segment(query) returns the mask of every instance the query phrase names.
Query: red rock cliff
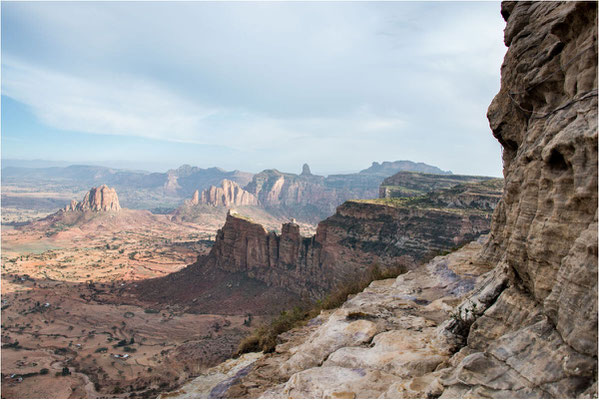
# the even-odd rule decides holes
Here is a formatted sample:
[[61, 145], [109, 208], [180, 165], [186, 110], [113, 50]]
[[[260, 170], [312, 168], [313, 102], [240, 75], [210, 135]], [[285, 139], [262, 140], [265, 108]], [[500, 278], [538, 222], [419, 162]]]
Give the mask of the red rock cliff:
[[115, 189], [110, 188], [106, 185], [102, 185], [102, 186], [90, 189], [90, 191], [86, 194], [81, 202], [76, 202], [74, 199], [63, 211], [117, 211], [121, 210], [117, 194]]
[[308, 238], [301, 237], [298, 224], [292, 223], [284, 224], [280, 235], [265, 230], [262, 226], [234, 213], [229, 213], [224, 225], [217, 234], [215, 243], [205, 265], [229, 272], [243, 272], [270, 285], [281, 287], [301, 295], [317, 298], [339, 285], [364, 276], [368, 268], [375, 264], [384, 269], [402, 267], [411, 268], [424, 258], [439, 251], [445, 251], [470, 240], [488, 231], [490, 223], [490, 210], [460, 209], [418, 204], [385, 204], [385, 201], [374, 200], [365, 202], [349, 201], [338, 207], [336, 214], [319, 223], [315, 236]]

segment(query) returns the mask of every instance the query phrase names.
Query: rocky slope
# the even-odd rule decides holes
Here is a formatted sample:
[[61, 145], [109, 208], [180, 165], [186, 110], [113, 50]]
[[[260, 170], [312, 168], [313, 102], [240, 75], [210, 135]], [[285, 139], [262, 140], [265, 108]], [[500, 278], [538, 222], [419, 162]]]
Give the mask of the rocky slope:
[[231, 360], [205, 372], [172, 395], [187, 398], [258, 398], [428, 398], [439, 397], [443, 388], [439, 376], [428, 377], [438, 366], [448, 362], [459, 343], [452, 335], [446, 334], [442, 323], [453, 309], [477, 283], [492, 280], [491, 266], [479, 260], [472, 262], [473, 257], [481, 248], [481, 243], [471, 243], [456, 253], [435, 259], [425, 266], [402, 275], [398, 278], [373, 282], [367, 289], [353, 297], [338, 309], [323, 312], [305, 326], [291, 331], [280, 337], [281, 342], [271, 354], [252, 353], [235, 360]]
[[[391, 280], [376, 282], [331, 313], [325, 312], [306, 326], [282, 336], [276, 353], [238, 360], [243, 368], [203, 390], [213, 397], [284, 397], [483, 398], [548, 398], [597, 397], [597, 2], [504, 2], [500, 11], [506, 21], [505, 42], [509, 47], [502, 68], [501, 89], [489, 108], [488, 117], [494, 134], [503, 146], [505, 190], [494, 214], [490, 236], [482, 247], [475, 244]], [[202, 376], [181, 389], [186, 395], [207, 380]]]
[[80, 202], [73, 201], [63, 209], [64, 212], [82, 211], [94, 211], [98, 212], [103, 211], [117, 211], [121, 210], [117, 194], [115, 188], [110, 188], [106, 185], [102, 185], [102, 186], [91, 188], [89, 192], [85, 194], [84, 199]]

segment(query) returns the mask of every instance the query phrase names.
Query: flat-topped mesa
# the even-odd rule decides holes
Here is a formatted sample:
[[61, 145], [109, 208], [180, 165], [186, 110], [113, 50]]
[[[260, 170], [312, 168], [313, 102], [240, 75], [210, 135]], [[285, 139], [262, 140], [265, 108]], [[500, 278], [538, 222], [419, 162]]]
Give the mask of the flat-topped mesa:
[[437, 190], [448, 189], [461, 184], [474, 184], [478, 182], [490, 181], [496, 178], [481, 176], [458, 175], [448, 174], [436, 174], [407, 171], [402, 171], [384, 179], [380, 186], [379, 193], [379, 198], [412, 197], [422, 195]]
[[65, 212], [80, 211], [93, 211], [97, 212], [104, 211], [120, 211], [121, 209], [116, 191], [114, 188], [110, 188], [106, 185], [92, 188], [86, 194], [81, 202], [77, 202], [73, 200], [63, 209]]
[[221, 206], [228, 207], [233, 206], [258, 205], [258, 199], [252, 194], [246, 191], [236, 183], [225, 178], [221, 183], [221, 187], [212, 186], [204, 191], [199, 196], [199, 192], [196, 190], [191, 201], [191, 205], [200, 204], [205, 204], [215, 206]]

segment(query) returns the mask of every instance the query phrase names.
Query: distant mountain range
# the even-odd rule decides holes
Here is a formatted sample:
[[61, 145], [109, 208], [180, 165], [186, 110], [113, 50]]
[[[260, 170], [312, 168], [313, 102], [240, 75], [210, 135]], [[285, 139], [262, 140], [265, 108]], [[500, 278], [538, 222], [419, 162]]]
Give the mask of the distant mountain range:
[[[401, 171], [408, 171], [441, 174], [452, 174], [434, 166], [408, 161], [385, 162], [381, 164], [374, 162], [372, 166], [357, 173], [330, 175], [326, 177], [312, 174], [308, 165], [304, 166], [301, 174], [284, 173], [274, 169], [265, 170], [257, 174], [235, 170], [227, 171], [220, 168], [202, 168], [186, 165], [163, 172], [153, 172], [112, 168], [88, 165], [53, 166], [34, 168], [19, 166], [15, 159], [7, 163], [3, 161], [2, 176], [2, 184], [20, 187], [32, 187], [38, 190], [57, 191], [67, 189], [72, 192], [82, 192], [103, 184], [109, 185], [117, 190], [123, 207], [135, 209], [173, 209], [180, 206], [183, 200], [191, 198], [194, 192], [220, 186], [223, 180], [232, 181], [259, 199], [262, 206], [271, 208], [278, 213], [294, 215], [316, 221], [334, 213], [335, 208], [348, 199], [378, 198], [379, 186], [383, 179]], [[42, 160], [28, 162], [43, 165]], [[26, 161], [20, 165], [28, 165]]]

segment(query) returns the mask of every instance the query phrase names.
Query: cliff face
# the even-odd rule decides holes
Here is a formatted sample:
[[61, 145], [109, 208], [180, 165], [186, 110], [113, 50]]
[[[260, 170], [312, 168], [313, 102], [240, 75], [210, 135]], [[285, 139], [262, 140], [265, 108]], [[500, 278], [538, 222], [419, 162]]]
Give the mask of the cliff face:
[[[489, 107], [488, 116], [493, 133], [503, 146], [505, 193], [494, 215], [490, 241], [484, 252], [489, 261], [506, 271], [512, 286], [499, 297], [496, 304], [474, 323], [468, 337], [468, 347], [463, 351], [475, 353], [458, 364], [457, 369], [471, 370], [474, 362], [485, 367], [469, 377], [456, 371], [455, 380], [448, 390], [448, 396], [462, 396], [473, 392], [500, 396], [501, 390], [484, 387], [491, 379], [483, 375], [493, 369], [501, 372], [510, 396], [519, 396], [532, 391], [543, 397], [578, 396], [596, 381], [588, 393], [596, 393], [597, 344], [597, 2], [553, 3], [509, 3], [502, 4], [502, 14], [506, 20], [505, 42], [509, 47], [503, 64], [501, 89]], [[519, 390], [516, 382], [527, 381]]]
[[505, 194], [494, 217], [494, 223], [487, 254], [493, 261], [513, 269], [524, 286], [542, 307], [566, 342], [578, 351], [591, 356], [597, 356], [597, 88], [597, 3], [541, 3], [529, 4], [503, 3], [502, 13], [507, 20], [505, 42], [509, 47], [502, 69], [502, 87], [489, 108], [488, 117], [495, 136], [504, 147]]
[[320, 269], [318, 265], [314, 266], [306, 261], [314, 251], [312, 244], [309, 239], [301, 238], [299, 230], [299, 226], [294, 223], [283, 224], [281, 235], [266, 231], [263, 226], [238, 215], [229, 213], [224, 226], [217, 234], [215, 243], [206, 261], [203, 265], [208, 268], [216, 268], [233, 273], [243, 273], [268, 285], [283, 288], [291, 292], [304, 295], [318, 292], [323, 288], [318, 286], [312, 287], [313, 276], [317, 274]]
[[276, 170], [266, 170], [255, 175], [252, 181], [244, 188], [258, 198], [261, 204], [265, 206], [285, 206], [327, 203], [335, 204], [336, 198], [336, 193], [332, 192], [327, 192], [323, 185], [324, 177], [311, 174], [309, 167], [305, 165], [301, 175], [283, 173]]
[[180, 196], [191, 197], [197, 188], [201, 191], [213, 186], [219, 185], [223, 180], [227, 180], [243, 186], [251, 181], [253, 174], [237, 170], [231, 171], [226, 171], [217, 167], [202, 169], [204, 168], [193, 167], [189, 165], [183, 165], [176, 169], [167, 171], [166, 176], [163, 188], [166, 193], [179, 195]]
[[65, 212], [74, 211], [117, 211], [121, 210], [116, 190], [105, 185], [93, 188], [86, 194], [81, 202], [77, 202], [73, 199], [70, 204], [66, 206], [64, 210]]
[[381, 200], [363, 201], [349, 201], [338, 207], [334, 215], [319, 223], [314, 237], [305, 238], [300, 235], [299, 226], [294, 223], [283, 224], [280, 235], [265, 230], [262, 226], [236, 214], [229, 214], [223, 228], [218, 232], [214, 246], [204, 266], [215, 267], [228, 272], [242, 272], [267, 284], [284, 288], [298, 294], [317, 298], [339, 285], [365, 275], [367, 269], [376, 264], [384, 269], [397, 268], [412, 268], [421, 260], [432, 254], [450, 249], [475, 238], [489, 229], [492, 210], [470, 206], [456, 207], [455, 200], [466, 193], [465, 189], [450, 196], [454, 200], [441, 204], [440, 198], [425, 197], [409, 202], [398, 202]]
[[191, 204], [205, 204], [215, 206], [223, 206], [225, 207], [251, 205], [257, 205], [258, 201], [256, 197], [250, 193], [242, 189], [239, 185], [232, 181], [225, 179], [222, 182], [220, 187], [213, 186], [203, 191], [198, 199], [196, 190], [192, 199]]

